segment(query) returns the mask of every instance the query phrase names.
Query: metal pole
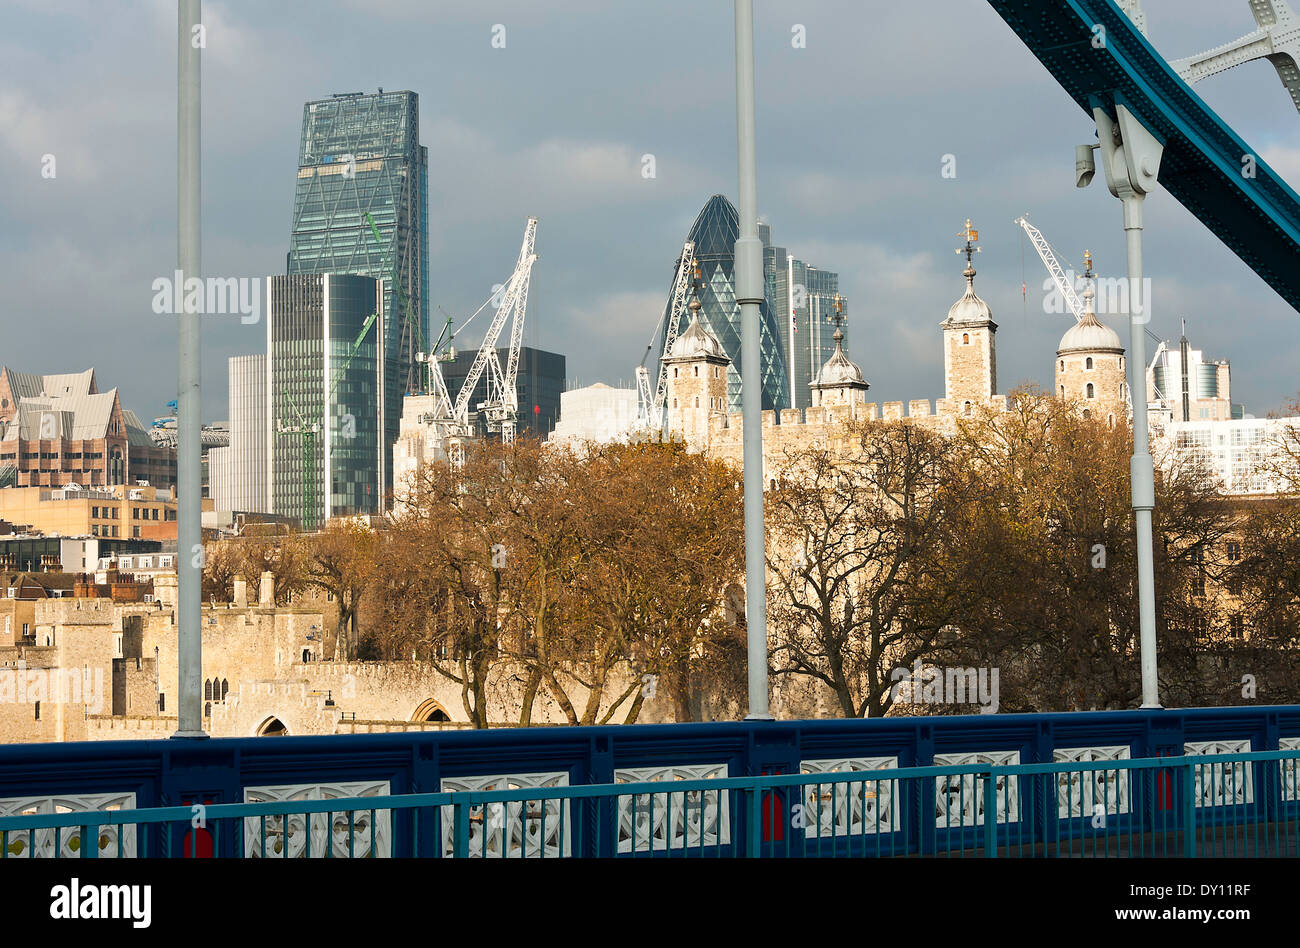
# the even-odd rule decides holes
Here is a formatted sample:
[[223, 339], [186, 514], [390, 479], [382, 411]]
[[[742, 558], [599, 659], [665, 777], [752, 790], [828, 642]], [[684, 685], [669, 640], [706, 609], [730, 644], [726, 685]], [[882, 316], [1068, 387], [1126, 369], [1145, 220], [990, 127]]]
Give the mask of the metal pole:
[[741, 312], [742, 360], [743, 482], [745, 535], [747, 641], [749, 719], [772, 719], [769, 706], [765, 579], [765, 551], [761, 409], [760, 306], [763, 300], [762, 247], [757, 228], [757, 205], [753, 25], [753, 0], [735, 0], [737, 112], [739, 189], [738, 193], [739, 237], [735, 246], [735, 288]]
[[[1132, 505], [1134, 510], [1138, 571], [1139, 622], [1143, 708], [1159, 708], [1155, 622], [1155, 597], [1152, 540], [1152, 512], [1155, 504], [1153, 464], [1149, 449], [1144, 326], [1150, 319], [1150, 301], [1144, 291], [1142, 252], [1142, 213], [1144, 197], [1156, 187], [1163, 146], [1124, 104], [1116, 102], [1114, 120], [1100, 105], [1093, 108], [1100, 152], [1109, 190], [1122, 201], [1129, 281], [1130, 342], [1128, 375], [1133, 412], [1133, 453], [1130, 464]], [[1087, 186], [1090, 174], [1078, 179], [1078, 186]]]
[[[178, 580], [177, 631], [178, 637], [178, 728], [174, 738], [203, 738], [201, 692], [201, 597], [202, 563], [200, 459], [200, 315], [183, 306], [178, 319], [178, 547], [176, 560]], [[202, 42], [200, 0], [178, 0], [178, 83], [177, 140], [178, 276], [182, 281], [179, 291], [183, 299], [186, 280], [200, 277], [200, 58]]]
[[1149, 321], [1148, 302], [1143, 292], [1142, 231], [1143, 194], [1135, 193], [1123, 199], [1128, 272], [1130, 284], [1130, 342], [1129, 381], [1133, 411], [1133, 429], [1134, 445], [1131, 461], [1131, 492], [1135, 517], [1140, 625], [1140, 644], [1143, 708], [1159, 708], [1155, 619], [1152, 520], [1154, 501], [1153, 461], [1149, 449], [1145, 371], [1145, 324]]

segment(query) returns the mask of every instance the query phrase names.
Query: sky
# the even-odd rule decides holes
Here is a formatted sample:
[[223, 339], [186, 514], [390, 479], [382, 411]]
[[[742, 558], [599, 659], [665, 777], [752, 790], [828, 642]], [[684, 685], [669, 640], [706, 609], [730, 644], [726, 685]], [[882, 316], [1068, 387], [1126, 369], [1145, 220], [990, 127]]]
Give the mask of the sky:
[[[410, 89], [420, 94], [422, 142], [430, 149], [430, 302], [461, 321], [509, 277], [527, 216], [540, 218], [524, 343], [566, 354], [570, 385], [629, 384], [660, 316], [681, 241], [710, 194], [737, 195], [732, 4], [625, 0], [316, 0], [312, 2], [206, 1], [204, 9], [202, 259], [206, 276], [262, 278], [283, 271], [289, 236], [302, 104], [338, 92]], [[1073, 187], [1074, 145], [1093, 140], [1093, 125], [987, 4], [974, 0], [931, 0], [923, 5], [845, 0], [757, 0], [755, 9], [759, 211], [777, 243], [814, 266], [839, 272], [849, 304], [849, 354], [864, 370], [874, 402], [943, 397], [940, 322], [964, 288], [957, 233], [969, 216], [981, 233], [976, 286], [997, 320], [999, 389], [1033, 381], [1050, 386], [1055, 348], [1072, 318], [1043, 312], [1045, 271], [1013, 220], [1024, 212], [1071, 265], [1091, 248], [1100, 275], [1123, 276], [1121, 210], [1100, 179], [1083, 191]], [[173, 272], [176, 259], [176, 4], [165, 0], [0, 0], [0, 286], [4, 286], [0, 364], [43, 374], [95, 368], [101, 388], [119, 387], [124, 403], [148, 422], [176, 395], [175, 318], [152, 312], [152, 282]], [[1152, 283], [1152, 331], [1175, 340], [1184, 317], [1192, 346], [1233, 364], [1233, 400], [1262, 416], [1295, 396], [1300, 317], [1179, 204], [1160, 190], [1146, 202], [1145, 266]], [[1197, 84], [1197, 92], [1291, 185], [1300, 190], [1300, 117], [1270, 65], [1258, 61]], [[1255, 28], [1246, 0], [1145, 0], [1149, 38], [1171, 60], [1225, 43]], [[227, 357], [265, 350], [265, 327], [211, 315], [203, 321], [204, 421], [227, 419]], [[654, 155], [654, 178], [643, 175], [645, 155]], [[55, 177], [41, 175], [53, 154]]]

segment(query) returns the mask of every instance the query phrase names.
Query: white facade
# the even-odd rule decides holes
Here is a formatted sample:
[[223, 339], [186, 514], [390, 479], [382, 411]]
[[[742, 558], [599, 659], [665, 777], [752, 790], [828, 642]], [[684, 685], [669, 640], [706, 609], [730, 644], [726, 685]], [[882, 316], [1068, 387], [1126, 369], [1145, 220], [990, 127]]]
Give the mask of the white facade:
[[559, 419], [549, 439], [551, 443], [579, 443], [585, 441], [601, 443], [624, 440], [637, 425], [638, 397], [636, 389], [613, 388], [600, 382], [592, 385], [567, 391], [562, 393]]
[[230, 447], [209, 450], [209, 494], [216, 510], [268, 513], [268, 490], [267, 372], [265, 354], [257, 354], [229, 358], [229, 385]]
[[1168, 425], [1160, 438], [1167, 461], [1198, 462], [1209, 467], [1221, 479], [1224, 492], [1231, 495], [1276, 493], [1288, 487], [1276, 474], [1276, 466], [1288, 456], [1283, 447], [1290, 442], [1292, 453], [1300, 442], [1300, 418], [1281, 418], [1267, 419], [1248, 418], [1231, 420], [1175, 422]]

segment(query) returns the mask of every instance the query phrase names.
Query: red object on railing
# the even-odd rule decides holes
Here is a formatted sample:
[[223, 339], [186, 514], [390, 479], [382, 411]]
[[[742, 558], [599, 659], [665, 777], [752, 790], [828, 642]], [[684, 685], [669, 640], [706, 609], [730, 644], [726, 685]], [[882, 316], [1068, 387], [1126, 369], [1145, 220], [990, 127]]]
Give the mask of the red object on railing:
[[[771, 791], [763, 794], [761, 799], [762, 817], [762, 838], [764, 842], [783, 841], [784, 837], [785, 815], [787, 811], [785, 804], [785, 794], [781, 791]], [[760, 773], [765, 776], [783, 771], [773, 771], [765, 768]]]
[[[182, 846], [182, 852], [183, 858], [214, 858], [213, 836], [204, 826], [193, 827], [184, 835]], [[197, 801], [192, 798], [184, 799], [184, 804], [193, 807]], [[217, 802], [208, 798], [202, 801], [203, 806], [212, 805]], [[191, 843], [193, 839], [194, 851], [191, 854]]]

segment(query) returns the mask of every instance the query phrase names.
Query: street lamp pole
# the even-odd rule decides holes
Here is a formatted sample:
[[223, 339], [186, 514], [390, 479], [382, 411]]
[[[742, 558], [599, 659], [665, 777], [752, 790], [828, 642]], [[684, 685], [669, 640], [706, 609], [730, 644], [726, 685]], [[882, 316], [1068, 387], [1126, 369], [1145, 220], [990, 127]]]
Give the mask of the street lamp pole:
[[[174, 738], [203, 738], [201, 687], [201, 592], [202, 568], [200, 440], [200, 315], [186, 304], [178, 314], [178, 436], [177, 441], [178, 543], [176, 560], [178, 581], [177, 626], [178, 643], [178, 728]], [[200, 101], [201, 51], [204, 41], [201, 23], [200, 0], [178, 0], [177, 229], [178, 270], [182, 285], [176, 289], [181, 299], [189, 299], [184, 287], [189, 278], [200, 278]]]
[[1143, 708], [1160, 708], [1158, 682], [1152, 528], [1152, 516], [1155, 503], [1153, 462], [1150, 454], [1145, 371], [1145, 325], [1150, 321], [1150, 302], [1144, 289], [1142, 252], [1143, 202], [1156, 185], [1163, 146], [1123, 104], [1115, 103], [1115, 120], [1101, 107], [1094, 108], [1100, 152], [1109, 190], [1122, 201], [1129, 281], [1128, 297], [1130, 320], [1129, 383], [1133, 412], [1133, 452], [1130, 465], [1132, 502], [1135, 520], [1138, 579], [1140, 645]]
[[761, 391], [760, 307], [764, 297], [762, 244], [757, 233], [757, 203], [753, 26], [753, 0], [735, 0], [739, 238], [735, 245], [735, 290], [741, 313], [744, 526], [745, 530], [746, 596], [749, 719], [770, 720], [766, 618]]

